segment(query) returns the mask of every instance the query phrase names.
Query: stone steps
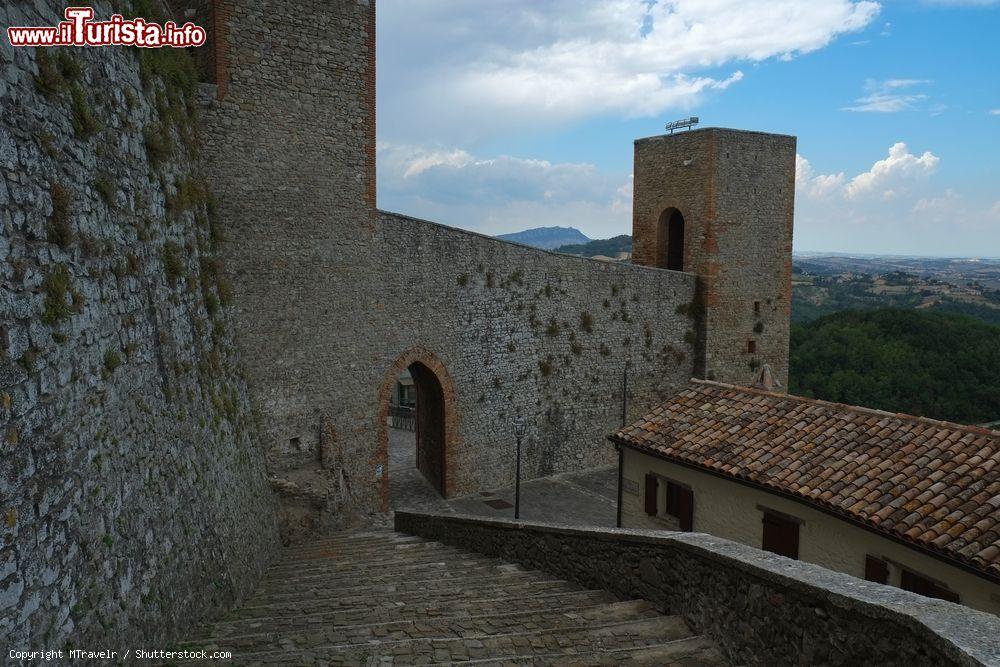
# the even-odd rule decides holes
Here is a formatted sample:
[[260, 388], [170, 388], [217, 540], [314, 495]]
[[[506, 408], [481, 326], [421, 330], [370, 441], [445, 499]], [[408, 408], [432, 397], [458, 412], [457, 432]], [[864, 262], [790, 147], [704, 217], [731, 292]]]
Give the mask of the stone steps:
[[251, 665], [327, 665], [456, 664], [495, 665], [654, 665], [719, 666], [726, 664], [710, 641], [694, 635], [682, 617], [661, 615], [645, 600], [619, 601], [608, 592], [588, 590], [550, 575], [393, 532], [368, 530], [344, 533], [286, 551], [282, 562], [269, 570], [259, 590], [243, 606], [181, 646], [190, 650], [233, 651], [233, 663]]
[[513, 628], [543, 629], [578, 623], [579, 619], [592, 620], [603, 618], [621, 620], [646, 618], [656, 614], [650, 604], [644, 601], [610, 602], [608, 598], [590, 599], [585, 598], [575, 603], [571, 600], [547, 607], [501, 611], [477, 615], [463, 613], [407, 619], [380, 620], [362, 618], [355, 624], [335, 623], [319, 618], [307, 627], [297, 618], [250, 620], [229, 623], [224, 626], [216, 625], [211, 636], [218, 642], [263, 637], [279, 633], [294, 641], [306, 630], [310, 633], [324, 633], [329, 641], [347, 644], [375, 641], [395, 641], [411, 639], [418, 633], [423, 638], [467, 637], [471, 628], [478, 628], [486, 634], [493, 632], [511, 632]]
[[353, 609], [332, 611], [300, 611], [296, 608], [284, 609], [272, 616], [261, 614], [250, 616], [234, 613], [211, 627], [221, 629], [244, 622], [261, 624], [270, 623], [275, 627], [286, 627], [290, 623], [294, 626], [297, 620], [299, 627], [327, 624], [348, 626], [369, 623], [387, 622], [393, 620], [417, 621], [430, 618], [466, 618], [504, 613], [514, 607], [523, 611], [538, 610], [549, 610], [557, 614], [561, 609], [615, 602], [615, 598], [607, 592], [582, 590], [565, 593], [556, 593], [495, 600], [465, 600], [449, 604], [426, 604], [366, 606]]
[[551, 576], [532, 573], [528, 575], [499, 574], [491, 577], [465, 580], [457, 578], [439, 580], [434, 586], [413, 590], [394, 590], [392, 586], [349, 587], [347, 595], [332, 597], [328, 588], [316, 587], [306, 590], [292, 590], [285, 592], [271, 591], [260, 597], [255, 596], [248, 600], [242, 610], [262, 609], [288, 603], [318, 604], [331, 611], [341, 608], [355, 608], [359, 606], [392, 605], [396, 606], [418, 602], [427, 603], [439, 601], [478, 599], [499, 599], [511, 597], [520, 597], [537, 592], [565, 592], [580, 590], [580, 587]]
[[472, 558], [466, 555], [435, 554], [433, 558], [411, 558], [394, 561], [386, 561], [383, 567], [360, 568], [338, 563], [327, 562], [313, 567], [302, 567], [286, 571], [270, 570], [268, 585], [279, 585], [286, 579], [301, 580], [310, 577], [326, 577], [332, 579], [356, 580], [361, 577], [383, 581], [401, 580], [406, 581], [412, 578], [414, 574], [424, 573], [431, 577], [446, 573], [444, 569], [452, 572], [466, 568], [496, 568], [502, 566], [510, 571], [517, 568], [486, 558]]
[[265, 643], [257, 642], [246, 644], [235, 642], [232, 650], [246, 660], [269, 663], [291, 653], [311, 654], [329, 656], [338, 655], [351, 659], [372, 656], [375, 649], [377, 655], [442, 663], [460, 662], [471, 660], [509, 660], [515, 657], [540, 653], [551, 657], [581, 653], [591, 654], [610, 649], [618, 650], [643, 647], [691, 637], [691, 633], [683, 619], [658, 615], [650, 618], [623, 621], [579, 620], [578, 624], [557, 628], [531, 631], [521, 630], [504, 634], [491, 634], [484, 632], [470, 632], [466, 637], [426, 638], [369, 642], [362, 644], [344, 644], [322, 639], [323, 635], [309, 637], [299, 644], [284, 634]]
[[[436, 578], [421, 578], [410, 581], [375, 581], [365, 584], [346, 586], [339, 589], [340, 599], [349, 601], [356, 597], [380, 597], [392, 594], [395, 600], [402, 600], [414, 594], [428, 600], [429, 590], [433, 590], [436, 595], [444, 595], [459, 588], [471, 594], [477, 591], [504, 585], [564, 582], [550, 575], [534, 572], [515, 575], [508, 573], [485, 570], [458, 574], [443, 574]], [[331, 587], [327, 581], [311, 579], [305, 582], [292, 582], [286, 592], [273, 587], [254, 599], [264, 603], [293, 600], [304, 600], [321, 599], [328, 596]], [[248, 604], [254, 604], [252, 599]]]

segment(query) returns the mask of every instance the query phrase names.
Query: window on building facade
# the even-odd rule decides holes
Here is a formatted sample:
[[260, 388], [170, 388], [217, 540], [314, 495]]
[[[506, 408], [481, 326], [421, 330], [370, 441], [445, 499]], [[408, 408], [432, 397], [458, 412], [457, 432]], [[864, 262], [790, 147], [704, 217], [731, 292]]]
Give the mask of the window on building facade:
[[960, 596], [956, 593], [923, 576], [908, 570], [903, 569], [900, 582], [900, 587], [904, 590], [914, 592], [927, 597], [941, 599], [956, 603], [960, 603]]
[[644, 509], [646, 514], [650, 516], [656, 516], [658, 513], [658, 477], [653, 473], [647, 473], [645, 477], [644, 500]]
[[869, 555], [866, 556], [865, 571], [865, 578], [866, 580], [882, 584], [889, 584], [889, 572], [888, 563], [884, 560]]
[[678, 484], [668, 481], [666, 489], [666, 500], [665, 513], [677, 519], [680, 525], [680, 530], [688, 532], [693, 530], [693, 491]]
[[762, 549], [767, 551], [795, 559], [799, 558], [799, 521], [768, 511], [764, 511], [763, 524]]
[[[668, 515], [678, 520], [681, 531], [693, 531], [693, 494], [692, 490], [677, 483], [666, 480], [662, 480], [654, 473], [647, 473], [645, 487], [645, 513], [650, 516]], [[666, 486], [662, 504], [661, 503], [659, 489], [661, 482]]]

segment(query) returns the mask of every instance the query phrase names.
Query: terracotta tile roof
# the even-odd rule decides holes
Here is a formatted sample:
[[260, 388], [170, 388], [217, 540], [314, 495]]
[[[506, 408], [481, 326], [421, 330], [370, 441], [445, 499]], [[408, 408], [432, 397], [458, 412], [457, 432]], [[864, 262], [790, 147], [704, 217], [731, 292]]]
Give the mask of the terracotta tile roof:
[[611, 436], [612, 440], [655, 455], [705, 469], [792, 496], [896, 538], [907, 541], [1000, 580], [1000, 432], [798, 397], [769, 391], [695, 380], [688, 388], [640, 420]]

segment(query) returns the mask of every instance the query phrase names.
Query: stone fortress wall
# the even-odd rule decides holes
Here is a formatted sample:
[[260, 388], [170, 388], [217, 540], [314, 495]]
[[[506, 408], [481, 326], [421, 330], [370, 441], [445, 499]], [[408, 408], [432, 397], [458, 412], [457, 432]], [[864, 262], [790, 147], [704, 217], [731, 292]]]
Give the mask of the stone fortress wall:
[[515, 445], [510, 423], [515, 414], [526, 417], [529, 424], [523, 462], [528, 478], [610, 463], [616, 456], [605, 435], [622, 422], [623, 374], [628, 374], [628, 419], [635, 419], [683, 385], [692, 376], [697, 322], [687, 315], [695, 298], [695, 276], [559, 255], [395, 214], [382, 213], [378, 245], [390, 260], [376, 309], [385, 322], [375, 379], [401, 352], [417, 346], [434, 351], [449, 371], [454, 385], [459, 435], [449, 467], [456, 471], [448, 494], [462, 494], [514, 483]]
[[[446, 398], [445, 493], [455, 495], [512, 482], [515, 468], [511, 418], [519, 414], [529, 419], [524, 472], [528, 478], [614, 461], [604, 436], [621, 422], [623, 376], [628, 368], [629, 418], [634, 418], [705, 370], [707, 358], [716, 377], [747, 382], [763, 357], [783, 373], [786, 365], [792, 180], [794, 176], [794, 139], [728, 132], [695, 133], [703, 159], [672, 194], [674, 204], [688, 212], [689, 247], [704, 239], [690, 267], [707, 272], [708, 282], [689, 273], [564, 257], [377, 210], [374, 201], [374, 4], [368, 0], [340, 0], [318, 7], [300, 0], [273, 0], [264, 3], [220, 2], [215, 9], [228, 18], [212, 62], [225, 63], [228, 74], [206, 102], [204, 128], [207, 168], [228, 236], [227, 265], [236, 293], [242, 344], [256, 400], [265, 417], [269, 469], [283, 501], [286, 536], [342, 525], [388, 510], [384, 416], [393, 375], [414, 360], [439, 369]], [[738, 216], [736, 195], [715, 186], [746, 181], [739, 152], [753, 148], [769, 165], [752, 194], [764, 202], [781, 190], [781, 197], [758, 217]], [[637, 202], [659, 206], [665, 186], [661, 172], [641, 181], [637, 166]], [[760, 355], [747, 355], [745, 346], [755, 327], [767, 327]], [[717, 142], [735, 155], [726, 165], [714, 159]], [[667, 143], [654, 162], [670, 163], [675, 156]], [[772, 281], [746, 297], [758, 274]], [[720, 335], [707, 325], [717, 325], [741, 330]], [[701, 210], [687, 204], [699, 196], [707, 202]], [[654, 231], [637, 227], [639, 243]], [[758, 228], [771, 230], [746, 246]], [[734, 300], [751, 313], [734, 315]]]
[[[228, 240], [226, 266], [237, 295], [236, 310], [251, 386], [264, 415], [269, 467], [284, 501], [287, 534], [342, 525], [384, 512], [388, 506], [384, 432], [385, 390], [403, 361], [426, 361], [447, 375], [446, 492], [451, 496], [513, 481], [515, 462], [510, 420], [516, 413], [528, 418], [525, 475], [531, 477], [614, 461], [604, 436], [621, 421], [623, 375], [628, 367], [630, 419], [676, 390], [696, 372], [705, 327], [693, 274], [564, 257], [376, 210], [374, 206], [374, 6], [366, 0], [341, 0], [318, 7], [300, 0], [274, 0], [264, 3], [227, 3], [227, 39], [213, 60], [228, 63], [224, 95], [205, 95], [203, 131], [207, 169]], [[747, 359], [740, 357], [741, 378], [753, 376]]]
[[[0, 634], [7, 648], [154, 646], [187, 631], [195, 620], [229, 607], [251, 590], [278, 547], [274, 500], [265, 475], [262, 443], [233, 336], [229, 290], [219, 269], [219, 232], [196, 155], [196, 128], [190, 119], [196, 80], [185, 76], [183, 54], [138, 53], [139, 49], [14, 49], [0, 37]], [[66, 3], [41, 1], [0, 6], [0, 25], [55, 25]], [[97, 2], [98, 15], [110, 15], [109, 3]]]
[[[175, 636], [193, 620], [236, 600], [252, 585], [278, 543], [276, 523], [288, 541], [324, 529], [381, 520], [388, 507], [385, 414], [395, 373], [417, 360], [437, 376], [445, 394], [445, 492], [452, 496], [512, 482], [515, 463], [510, 421], [517, 413], [529, 419], [524, 470], [526, 478], [611, 462], [615, 454], [604, 437], [620, 424], [624, 373], [628, 373], [628, 419], [634, 419], [710, 366], [717, 378], [746, 382], [752, 358], [722, 348], [743, 339], [756, 318], [740, 315], [737, 331], [718, 336], [712, 327], [732, 324], [723, 313], [760, 270], [780, 284], [791, 256], [781, 224], [746, 247], [740, 242], [774, 221], [743, 216], [696, 183], [669, 204], [686, 210], [688, 237], [707, 241], [687, 272], [561, 256], [377, 210], [375, 196], [375, 6], [371, 0], [170, 1], [175, 17], [186, 13], [213, 32], [196, 101], [189, 73], [168, 54], [122, 49], [72, 51], [81, 66], [41, 62], [38, 49], [0, 51], [2, 206], [0, 432], [4, 433], [0, 622], [14, 637], [79, 643], [95, 637], [129, 640]], [[4, 10], [7, 24], [53, 25], [62, 6], [50, 0]], [[779, 302], [764, 331], [777, 333], [768, 354], [787, 354]], [[740, 175], [704, 160], [713, 186]], [[730, 264], [740, 267], [739, 280], [712, 280]], [[703, 193], [708, 203], [702, 215], [686, 203]], [[636, 207], [658, 192], [636, 187]], [[775, 171], [793, 145], [781, 139]], [[692, 136], [731, 138], [730, 131]]]

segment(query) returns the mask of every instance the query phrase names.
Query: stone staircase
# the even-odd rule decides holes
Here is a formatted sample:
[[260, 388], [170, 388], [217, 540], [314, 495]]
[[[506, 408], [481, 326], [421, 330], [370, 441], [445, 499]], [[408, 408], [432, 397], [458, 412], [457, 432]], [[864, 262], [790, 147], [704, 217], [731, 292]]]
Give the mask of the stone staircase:
[[661, 615], [647, 601], [619, 601], [609, 593], [585, 589], [549, 575], [432, 542], [386, 530], [344, 532], [310, 544], [287, 549], [282, 560], [270, 569], [257, 592], [238, 610], [204, 630], [199, 637], [181, 646], [191, 650], [232, 651], [234, 662], [245, 665], [430, 665], [459, 663], [481, 665], [677, 665], [692, 667], [726, 665], [711, 641], [693, 634], [682, 617]]

